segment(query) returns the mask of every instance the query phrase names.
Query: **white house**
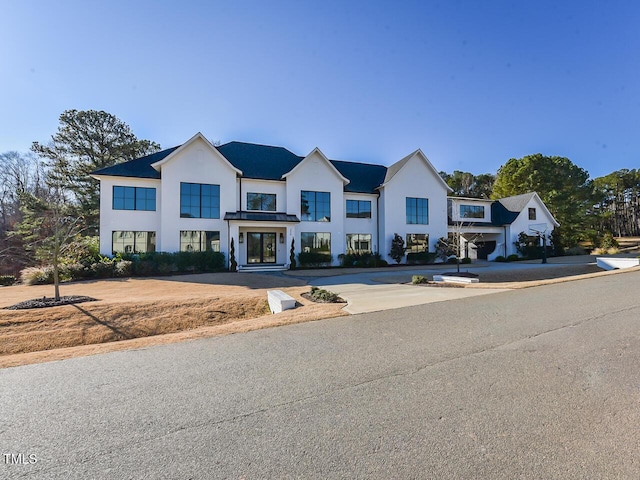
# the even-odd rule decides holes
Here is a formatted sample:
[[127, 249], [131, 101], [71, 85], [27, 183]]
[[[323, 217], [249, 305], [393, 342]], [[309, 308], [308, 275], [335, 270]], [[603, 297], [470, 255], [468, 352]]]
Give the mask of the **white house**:
[[462, 255], [472, 258], [493, 260], [499, 256], [507, 256], [518, 253], [515, 244], [521, 231], [532, 237], [544, 236], [548, 239], [558, 223], [542, 201], [537, 193], [531, 192], [525, 194], [494, 200], [472, 198], [452, 197], [448, 198], [448, 213], [449, 233], [455, 235], [461, 235]]
[[233, 238], [237, 262], [241, 268], [288, 268], [292, 241], [296, 255], [302, 252], [330, 255], [334, 265], [339, 264], [339, 254], [378, 252], [388, 261], [392, 237], [396, 232], [405, 239], [407, 252], [434, 251], [438, 239], [447, 235], [448, 225], [447, 194], [451, 191], [422, 151], [417, 150], [389, 167], [328, 159], [318, 147], [302, 158], [284, 148], [238, 142], [214, 146], [199, 132], [182, 145], [93, 172], [92, 176], [100, 181], [100, 250], [105, 256], [119, 252], [180, 251], [220, 250], [228, 258]]

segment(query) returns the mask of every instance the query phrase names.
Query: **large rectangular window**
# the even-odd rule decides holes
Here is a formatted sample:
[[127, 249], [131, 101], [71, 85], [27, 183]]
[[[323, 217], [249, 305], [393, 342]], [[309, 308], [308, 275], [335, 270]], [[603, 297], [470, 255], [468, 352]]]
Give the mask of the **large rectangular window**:
[[327, 255], [331, 254], [331, 233], [321, 233], [303, 232], [301, 235], [301, 251], [308, 253], [322, 253]]
[[371, 218], [371, 201], [357, 200], [346, 200], [346, 218]]
[[154, 211], [156, 210], [156, 189], [154, 188], [119, 186], [113, 186], [113, 210], [131, 210]]
[[347, 254], [358, 254], [371, 253], [371, 246], [372, 234], [346, 234], [347, 250]]
[[220, 251], [220, 231], [180, 231], [180, 251], [195, 252], [209, 251], [218, 252]]
[[220, 218], [220, 185], [190, 183], [180, 182], [180, 217], [185, 218]]
[[112, 254], [121, 253], [146, 253], [155, 252], [156, 240], [156, 232], [138, 231], [112, 231]]
[[429, 238], [428, 234], [407, 234], [405, 248], [407, 253], [413, 253], [428, 252], [429, 248]]
[[247, 210], [260, 211], [276, 211], [276, 194], [257, 193], [253, 193], [249, 192], [247, 195]]
[[301, 221], [330, 222], [331, 217], [330, 198], [330, 192], [301, 191]]
[[428, 224], [428, 199], [424, 198], [420, 198], [406, 197], [406, 224]]
[[460, 205], [460, 218], [485, 218], [485, 210], [484, 206], [470, 205]]

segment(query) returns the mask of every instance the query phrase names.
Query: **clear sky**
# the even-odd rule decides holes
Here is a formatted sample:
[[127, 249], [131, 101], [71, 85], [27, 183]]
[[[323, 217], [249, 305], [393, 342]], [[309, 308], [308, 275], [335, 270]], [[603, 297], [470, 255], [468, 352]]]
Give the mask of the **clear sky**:
[[46, 142], [56, 130], [59, 116], [65, 109], [103, 109], [129, 124], [136, 136], [158, 142], [165, 148], [181, 144], [199, 131], [212, 141], [242, 141], [283, 146], [302, 156], [318, 146], [329, 158], [389, 165], [420, 147], [437, 169], [493, 173], [510, 158], [536, 153], [565, 156], [597, 177], [621, 168], [638, 168], [640, 147], [640, 7], [639, 1], [534, 1], [434, 1], [234, 0], [226, 1], [40, 0], [0, 0], [0, 153], [12, 150], [27, 152], [33, 141]]

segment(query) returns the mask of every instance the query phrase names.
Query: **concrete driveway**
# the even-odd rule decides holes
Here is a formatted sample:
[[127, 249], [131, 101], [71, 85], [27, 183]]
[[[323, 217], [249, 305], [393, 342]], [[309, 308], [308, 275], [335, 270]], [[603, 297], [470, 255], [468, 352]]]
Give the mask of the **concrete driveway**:
[[[484, 288], [468, 288], [415, 286], [409, 283], [413, 275], [422, 275], [427, 276], [455, 269], [453, 265], [429, 265], [423, 266], [376, 269], [349, 269], [296, 272], [296, 276], [302, 274], [306, 276], [310, 285], [327, 289], [338, 294], [349, 303], [344, 310], [352, 314], [375, 312], [385, 310], [498, 293], [506, 291], [508, 289]], [[487, 271], [495, 271], [552, 268], [559, 265], [582, 263], [595, 263], [595, 257], [586, 256], [552, 258], [547, 265], [543, 265], [540, 260], [528, 262], [502, 263], [477, 261], [473, 264], [461, 266], [461, 271], [472, 271], [480, 274]]]

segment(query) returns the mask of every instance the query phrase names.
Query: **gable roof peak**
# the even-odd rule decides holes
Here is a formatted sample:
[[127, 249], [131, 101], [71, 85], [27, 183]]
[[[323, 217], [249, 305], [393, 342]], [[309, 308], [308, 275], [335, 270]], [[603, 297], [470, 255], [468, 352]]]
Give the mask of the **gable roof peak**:
[[387, 168], [387, 172], [383, 184], [379, 186], [382, 187], [388, 183], [411, 159], [417, 156], [423, 161], [436, 178], [437, 180], [445, 189], [449, 193], [453, 191], [443, 179], [425, 154], [419, 148]]

